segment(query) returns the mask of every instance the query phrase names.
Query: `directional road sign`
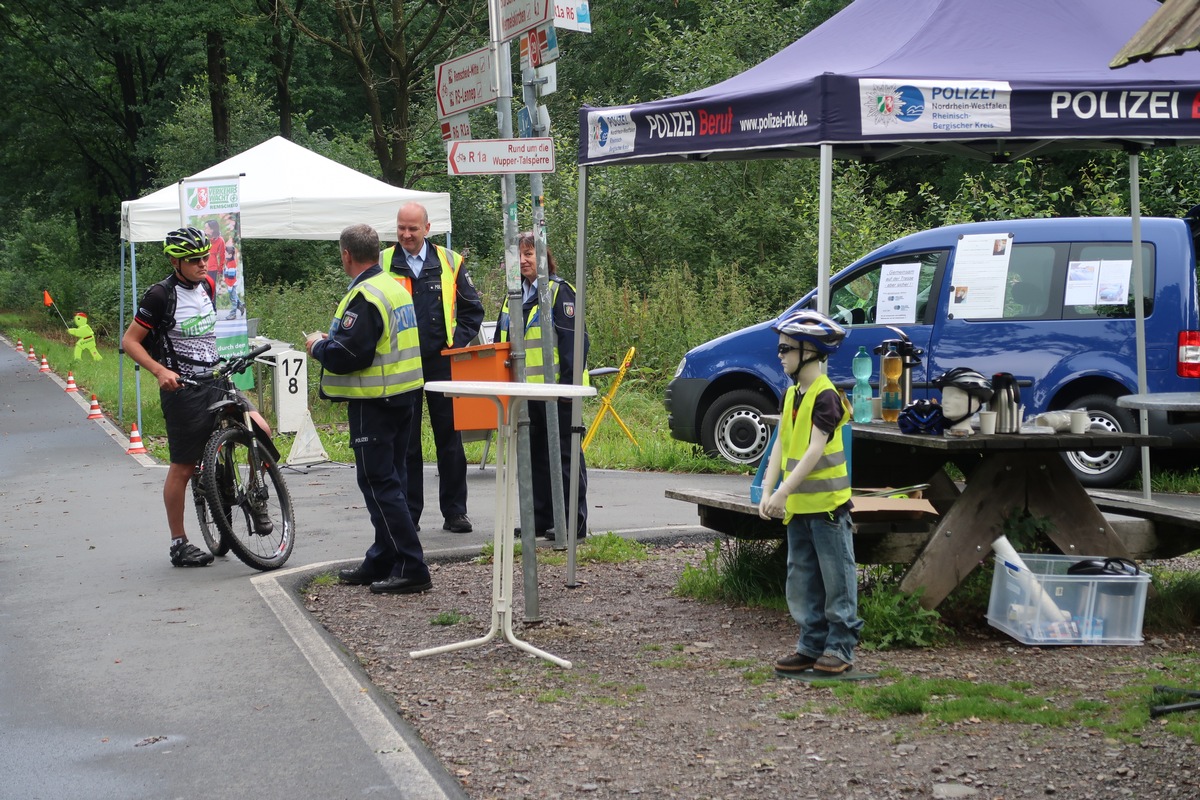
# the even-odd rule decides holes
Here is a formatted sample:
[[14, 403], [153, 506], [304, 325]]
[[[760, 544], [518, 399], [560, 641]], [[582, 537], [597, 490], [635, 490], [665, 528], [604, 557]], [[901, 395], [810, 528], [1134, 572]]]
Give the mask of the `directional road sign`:
[[500, 17], [499, 21], [500, 41], [506, 41], [550, 21], [554, 18], [554, 6], [552, 0], [500, 0]]
[[439, 120], [495, 102], [497, 95], [489, 48], [482, 48], [436, 65], [436, 92]]
[[461, 175], [510, 174], [555, 172], [555, 165], [553, 139], [546, 137], [525, 139], [500, 139], [457, 141], [450, 144], [448, 151], [448, 175]]

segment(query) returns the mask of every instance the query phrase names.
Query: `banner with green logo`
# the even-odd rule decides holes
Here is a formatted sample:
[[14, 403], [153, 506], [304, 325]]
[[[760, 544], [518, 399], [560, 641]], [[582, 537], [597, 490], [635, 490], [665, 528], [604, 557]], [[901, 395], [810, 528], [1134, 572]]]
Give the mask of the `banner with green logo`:
[[[183, 223], [205, 231], [212, 245], [206, 270], [215, 284], [216, 330], [218, 355], [227, 358], [248, 352], [247, 318], [245, 298], [244, 264], [242, 256], [240, 225], [240, 178], [234, 177], [185, 179], [181, 184]], [[234, 384], [244, 391], [254, 386], [252, 371], [234, 377]]]

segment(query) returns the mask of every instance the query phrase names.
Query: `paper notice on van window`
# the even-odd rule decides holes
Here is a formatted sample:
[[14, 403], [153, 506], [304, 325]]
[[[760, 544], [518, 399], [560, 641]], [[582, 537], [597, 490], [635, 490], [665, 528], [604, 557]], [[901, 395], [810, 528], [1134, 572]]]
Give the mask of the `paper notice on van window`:
[[1069, 262], [1064, 298], [1064, 306], [1123, 305], [1127, 303], [1130, 294], [1131, 260], [1092, 260]]
[[1101, 260], [1099, 265], [1096, 305], [1123, 305], [1128, 302], [1130, 293], [1130, 283], [1132, 260]]
[[1096, 303], [1101, 261], [1096, 260], [1091, 261], [1073, 261], [1069, 263], [1064, 298], [1064, 306], [1090, 306]]
[[1013, 242], [1013, 233], [991, 233], [960, 236], [955, 252], [949, 308], [949, 315], [956, 319], [991, 318], [1002, 318], [1009, 261]]
[[877, 298], [876, 323], [914, 324], [916, 320], [917, 296], [920, 271], [920, 263], [882, 264]]

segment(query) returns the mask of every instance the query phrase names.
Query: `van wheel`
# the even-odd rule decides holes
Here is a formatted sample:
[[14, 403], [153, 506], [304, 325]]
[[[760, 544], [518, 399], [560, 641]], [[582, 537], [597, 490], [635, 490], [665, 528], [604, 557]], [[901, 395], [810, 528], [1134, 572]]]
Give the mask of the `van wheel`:
[[[1122, 484], [1134, 473], [1138, 466], [1138, 447], [1126, 447], [1115, 450], [1100, 450], [1074, 451], [1062, 454], [1084, 487], [1109, 488]], [[1092, 429], [1114, 432], [1128, 432], [1137, 430], [1136, 422], [1130, 410], [1119, 407], [1113, 397], [1101, 394], [1083, 396], [1069, 405], [1073, 408], [1087, 407]]]
[[765, 397], [754, 390], [740, 389], [719, 396], [709, 408], [704, 417], [700, 432], [702, 445], [708, 455], [722, 458], [734, 464], [757, 465], [765, 453], [771, 431], [762, 420], [763, 415], [774, 412]]

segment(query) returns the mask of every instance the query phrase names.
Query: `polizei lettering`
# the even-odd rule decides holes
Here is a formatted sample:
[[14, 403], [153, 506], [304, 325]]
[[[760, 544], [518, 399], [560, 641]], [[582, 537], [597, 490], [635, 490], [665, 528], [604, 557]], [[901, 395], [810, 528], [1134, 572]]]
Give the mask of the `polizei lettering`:
[[685, 111], [667, 112], [650, 114], [646, 117], [651, 138], [671, 138], [728, 134], [732, 132], [733, 114], [732, 106], [716, 112], [700, 108], [697, 112]]
[[1095, 117], [1121, 119], [1179, 119], [1179, 93], [1167, 91], [1075, 92], [1056, 91], [1051, 93], [1051, 118], [1058, 119], [1061, 112], [1069, 113], [1080, 119], [1091, 119]]
[[994, 88], [972, 87], [932, 87], [932, 99], [957, 100], [995, 100], [998, 91]]

